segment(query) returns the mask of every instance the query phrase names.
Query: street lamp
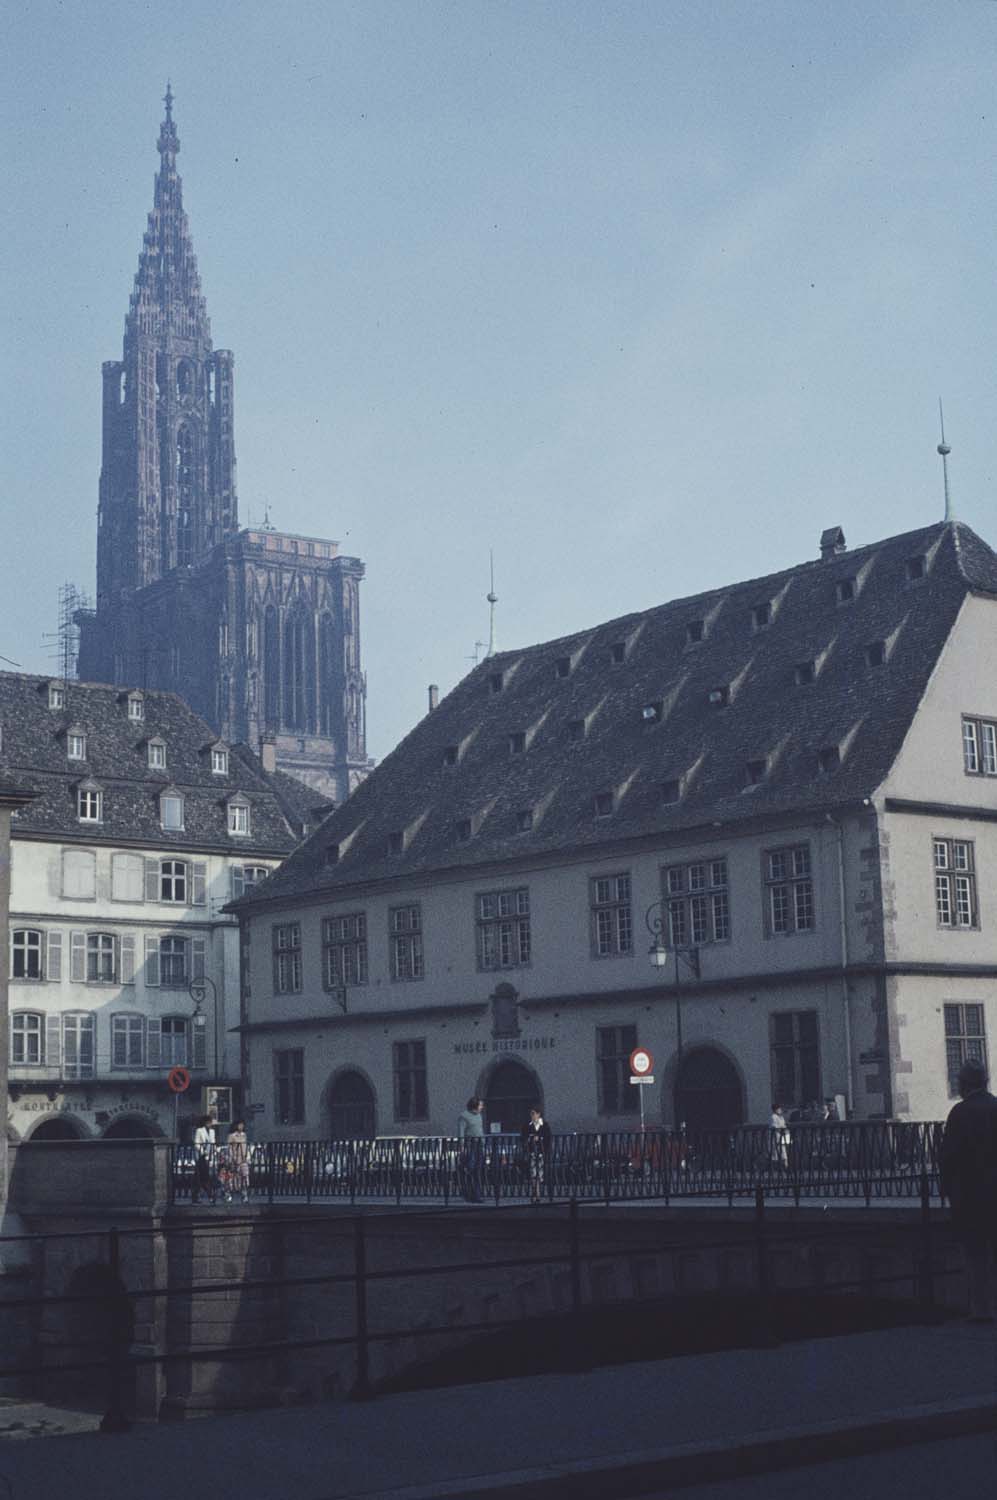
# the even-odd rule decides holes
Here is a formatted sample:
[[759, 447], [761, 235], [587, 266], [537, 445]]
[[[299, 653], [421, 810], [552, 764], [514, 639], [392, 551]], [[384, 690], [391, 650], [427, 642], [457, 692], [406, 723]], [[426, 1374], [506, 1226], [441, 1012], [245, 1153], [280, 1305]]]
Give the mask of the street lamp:
[[[698, 979], [701, 973], [699, 949], [694, 946], [682, 946], [675, 944], [669, 949], [666, 940], [670, 925], [666, 904], [662, 899], [649, 906], [645, 915], [645, 923], [653, 938], [648, 954], [651, 965], [657, 970], [664, 970], [668, 965], [670, 953], [674, 955], [675, 976], [674, 991], [676, 1010], [676, 1082], [674, 1099], [677, 1106], [678, 1087], [681, 1080], [683, 1049], [680, 964], [684, 962], [692, 975]], [[676, 1106], [676, 1126], [681, 1128], [682, 1122], [677, 1119], [678, 1110]]]

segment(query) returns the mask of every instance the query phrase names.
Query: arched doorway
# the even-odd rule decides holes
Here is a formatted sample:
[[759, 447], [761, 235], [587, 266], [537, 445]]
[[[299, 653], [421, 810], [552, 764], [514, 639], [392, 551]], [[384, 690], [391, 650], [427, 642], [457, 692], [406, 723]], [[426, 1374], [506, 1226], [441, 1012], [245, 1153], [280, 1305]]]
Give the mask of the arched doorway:
[[139, 1116], [122, 1116], [117, 1118], [103, 1131], [102, 1139], [146, 1139], [156, 1137], [159, 1133], [147, 1120]]
[[78, 1140], [82, 1138], [82, 1133], [68, 1120], [62, 1117], [54, 1117], [40, 1123], [32, 1132], [29, 1139], [33, 1141], [45, 1140], [52, 1141], [65, 1141]]
[[507, 1059], [497, 1064], [488, 1077], [485, 1089], [486, 1121], [488, 1126], [499, 1124], [503, 1132], [519, 1132], [528, 1121], [530, 1106], [542, 1102], [542, 1092], [535, 1074], [520, 1062]]
[[337, 1075], [330, 1085], [328, 1095], [328, 1106], [330, 1137], [335, 1140], [375, 1137], [376, 1131], [376, 1100], [373, 1088], [362, 1074], [355, 1070], [348, 1070]]
[[716, 1048], [704, 1046], [685, 1053], [675, 1086], [675, 1120], [690, 1130], [729, 1130], [745, 1121], [744, 1094], [738, 1071], [729, 1058]]

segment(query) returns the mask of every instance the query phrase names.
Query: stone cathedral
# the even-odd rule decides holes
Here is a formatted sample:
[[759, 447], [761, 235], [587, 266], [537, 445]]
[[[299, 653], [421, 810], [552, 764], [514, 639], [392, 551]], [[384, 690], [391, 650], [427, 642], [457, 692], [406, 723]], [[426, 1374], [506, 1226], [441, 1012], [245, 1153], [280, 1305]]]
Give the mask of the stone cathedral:
[[339, 803], [366, 773], [364, 676], [361, 669], [358, 588], [365, 569], [357, 558], [339, 556], [335, 542], [260, 529], [239, 530], [236, 493], [233, 355], [214, 348], [176, 168], [179, 139], [168, 88], [158, 146], [161, 161], [125, 325], [122, 359], [103, 365], [103, 444], [99, 494], [96, 610], [80, 612], [79, 676], [84, 680], [176, 691], [230, 743], [246, 742], [287, 771]]

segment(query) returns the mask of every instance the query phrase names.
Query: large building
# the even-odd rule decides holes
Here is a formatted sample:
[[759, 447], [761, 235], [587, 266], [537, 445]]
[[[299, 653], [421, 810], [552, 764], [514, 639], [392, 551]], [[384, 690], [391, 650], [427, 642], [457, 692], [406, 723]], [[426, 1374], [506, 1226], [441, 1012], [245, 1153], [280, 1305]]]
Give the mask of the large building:
[[494, 656], [477, 666], [260, 890], [237, 906], [246, 933], [242, 1031], [244, 1082], [270, 1130], [293, 1135], [449, 1132], [467, 1095], [483, 1094], [491, 1126], [517, 1127], [532, 1098], [559, 1129], [627, 1128], [639, 1119], [628, 1059], [636, 1043], [653, 1052], [655, 1083], [643, 1091], [649, 1121], [700, 1126], [766, 1121], [774, 1101], [790, 1110], [835, 1095], [855, 1118], [939, 1118], [947, 1110], [961, 1059], [984, 1054], [997, 1023], [997, 915], [990, 904], [997, 864], [997, 556], [966, 526], [944, 523], [849, 551], [838, 527], [824, 532], [819, 560], [626, 617], [557, 641]]
[[343, 801], [366, 771], [365, 684], [360, 655], [358, 586], [365, 570], [357, 558], [339, 556], [336, 542], [260, 529], [239, 530], [236, 492], [233, 355], [214, 348], [176, 166], [179, 141], [169, 89], [158, 144], [161, 162], [126, 321], [122, 359], [103, 366], [103, 451], [100, 481], [96, 611], [82, 613], [79, 670], [81, 679], [178, 691], [229, 743], [275, 741], [278, 764], [331, 800]]
[[239, 956], [237, 924], [222, 911], [226, 903], [274, 869], [299, 838], [313, 794], [297, 780], [265, 768], [249, 750], [220, 740], [177, 696], [0, 672], [0, 835], [9, 785], [26, 805], [11, 819], [9, 1012], [0, 1015], [9, 1072], [9, 1127], [14, 1138], [172, 1135], [176, 1118], [166, 1075], [177, 1065], [187, 1069], [191, 1084], [177, 1103], [182, 1124], [213, 1102], [224, 1114], [241, 1107], [238, 1046]]

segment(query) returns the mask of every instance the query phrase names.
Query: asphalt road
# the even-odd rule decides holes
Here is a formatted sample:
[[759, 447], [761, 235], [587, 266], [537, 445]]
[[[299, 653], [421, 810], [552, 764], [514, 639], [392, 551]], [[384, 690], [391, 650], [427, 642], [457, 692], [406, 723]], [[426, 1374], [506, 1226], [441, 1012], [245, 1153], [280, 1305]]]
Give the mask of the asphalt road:
[[993, 1495], [997, 1490], [997, 1432], [896, 1448], [860, 1457], [676, 1490], [658, 1491], [640, 1496], [638, 1500], [802, 1500], [864, 1500], [875, 1495], [876, 1500], [952, 1500], [965, 1495]]

